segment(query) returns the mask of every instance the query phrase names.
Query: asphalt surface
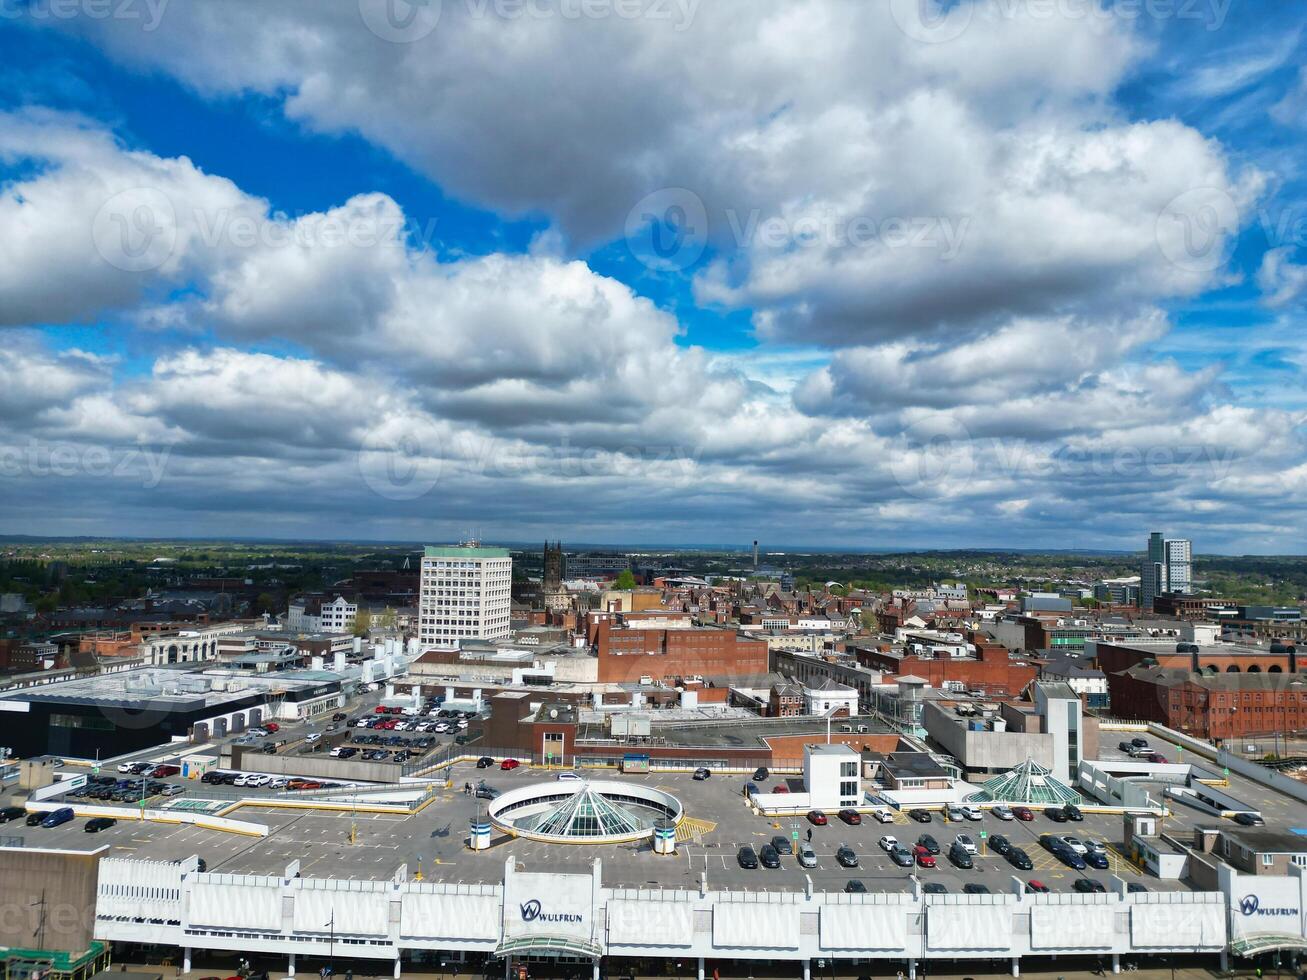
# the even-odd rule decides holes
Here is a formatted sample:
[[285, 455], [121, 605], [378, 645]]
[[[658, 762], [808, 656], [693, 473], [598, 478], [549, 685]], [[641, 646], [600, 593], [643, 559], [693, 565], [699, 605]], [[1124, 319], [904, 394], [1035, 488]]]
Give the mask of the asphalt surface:
[[[899, 814], [891, 825], [864, 814], [861, 826], [847, 826], [832, 816], [827, 827], [789, 818], [777, 821], [755, 815], [742, 794], [747, 777], [719, 775], [698, 783], [686, 773], [621, 774], [602, 770], [601, 778], [642, 783], [673, 793], [682, 801], [687, 819], [680, 828], [676, 856], [656, 855], [648, 844], [592, 846], [555, 845], [513, 838], [497, 838], [488, 852], [474, 853], [465, 847], [469, 822], [484, 811], [485, 803], [461, 791], [465, 783], [483, 780], [501, 791], [532, 781], [553, 781], [556, 774], [524, 766], [513, 771], [481, 770], [466, 762], [448, 770], [449, 788], [439, 788], [435, 800], [417, 815], [287, 810], [246, 805], [232, 816], [268, 825], [270, 836], [261, 839], [196, 828], [125, 820], [98, 834], [85, 833], [83, 819], [50, 830], [6, 824], [7, 833], [24, 836], [30, 845], [85, 849], [108, 844], [111, 855], [166, 860], [202, 855], [211, 871], [274, 873], [298, 858], [303, 874], [383, 880], [404, 864], [429, 880], [500, 881], [504, 862], [511, 854], [524, 869], [548, 872], [586, 871], [596, 857], [603, 862], [603, 881], [612, 886], [696, 887], [705, 874], [710, 888], [760, 888], [801, 891], [809, 882], [818, 890], [839, 890], [856, 878], [870, 891], [908, 891], [912, 875], [959, 893], [966, 883], [981, 883], [996, 893], [1012, 889], [1012, 878], [1040, 881], [1054, 891], [1070, 891], [1077, 878], [1092, 877], [1108, 885], [1113, 874], [1155, 890], [1185, 890], [1185, 883], [1156, 880], [1138, 871], [1122, 857], [1124, 820], [1120, 815], [1087, 814], [1083, 823], [1054, 823], [1040, 813], [1034, 822], [1001, 821], [988, 814], [981, 822], [944, 823], [939, 812], [923, 825]], [[1271, 831], [1307, 826], [1307, 807], [1233, 774], [1228, 792], [1261, 808]], [[742, 870], [735, 857], [745, 844], [758, 850], [777, 834], [807, 842], [809, 829], [818, 866], [803, 870], [793, 855], [782, 856], [780, 869]], [[1101, 840], [1108, 847], [1109, 869], [1073, 871], [1040, 845], [1039, 836], [1049, 833]], [[943, 849], [935, 868], [898, 868], [876, 842], [888, 833], [910, 848], [922, 833], [930, 833]], [[1022, 872], [991, 850], [982, 834], [1002, 834], [1027, 852], [1035, 868]], [[1184, 837], [1196, 826], [1213, 824], [1212, 816], [1178, 805], [1162, 829]], [[967, 833], [980, 847], [971, 870], [956, 869], [945, 855], [957, 833]], [[841, 868], [834, 855], [843, 844], [854, 848], [860, 861], [857, 869]], [[1122, 757], [1114, 733], [1105, 733], [1102, 758]], [[1183, 758], [1177, 748], [1154, 738], [1152, 742], [1173, 762]], [[204, 798], [211, 788], [188, 780], [186, 797]], [[371, 706], [350, 706], [351, 718]], [[234, 788], [220, 787], [224, 799]]]

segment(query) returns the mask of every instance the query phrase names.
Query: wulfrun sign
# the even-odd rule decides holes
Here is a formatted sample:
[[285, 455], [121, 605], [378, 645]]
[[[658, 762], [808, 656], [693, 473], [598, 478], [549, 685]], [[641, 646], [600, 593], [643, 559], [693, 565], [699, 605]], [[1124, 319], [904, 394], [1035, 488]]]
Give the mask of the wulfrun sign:
[[539, 899], [533, 899], [519, 905], [523, 922], [535, 922], [579, 924], [583, 922], [583, 915], [579, 913], [559, 912], [545, 912]]

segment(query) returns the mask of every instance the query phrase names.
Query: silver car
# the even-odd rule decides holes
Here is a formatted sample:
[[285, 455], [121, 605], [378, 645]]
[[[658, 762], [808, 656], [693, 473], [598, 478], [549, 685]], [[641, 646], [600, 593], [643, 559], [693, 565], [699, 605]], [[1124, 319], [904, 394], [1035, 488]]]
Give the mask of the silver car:
[[800, 846], [798, 853], [798, 862], [801, 868], [815, 868], [817, 864], [817, 859], [814, 851], [809, 845], [805, 844]]

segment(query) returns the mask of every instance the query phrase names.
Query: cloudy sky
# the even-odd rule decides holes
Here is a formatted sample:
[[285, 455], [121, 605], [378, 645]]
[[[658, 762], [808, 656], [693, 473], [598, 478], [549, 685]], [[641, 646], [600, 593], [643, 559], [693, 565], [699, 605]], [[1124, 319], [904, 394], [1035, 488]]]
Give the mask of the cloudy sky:
[[1241, 0], [790, 0], [0, 0], [0, 532], [440, 540], [473, 528], [489, 539], [854, 546], [1138, 548], [1152, 529], [1192, 536], [1198, 551], [1306, 552], [1307, 161], [1307, 11], [1295, 4]]

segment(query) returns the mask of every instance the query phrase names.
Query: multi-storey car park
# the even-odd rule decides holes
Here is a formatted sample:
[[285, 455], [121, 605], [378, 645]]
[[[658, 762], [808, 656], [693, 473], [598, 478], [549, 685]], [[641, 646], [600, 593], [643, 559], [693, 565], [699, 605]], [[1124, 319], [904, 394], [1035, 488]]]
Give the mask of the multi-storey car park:
[[[1001, 820], [986, 801], [979, 820], [944, 822], [945, 810], [932, 805], [928, 824], [868, 799], [858, 824], [828, 808], [821, 823], [783, 807], [787, 795], [806, 806], [813, 790], [796, 773], [682, 772], [580, 772], [577, 780], [513, 760], [470, 756], [442, 773], [447, 780], [344, 792], [262, 793], [243, 802], [228, 794], [205, 813], [203, 788], [166, 816], [180, 825], [126, 819], [91, 836], [82, 817], [51, 828], [10, 825], [23, 846], [0, 847], [0, 884], [18, 907], [50, 900], [57, 881], [62, 903], [84, 909], [89, 941], [142, 945], [200, 972], [232, 973], [239, 956], [277, 972], [388, 968], [398, 977], [408, 964], [457, 963], [464, 972], [575, 971], [627, 975], [682, 968], [688, 974], [744, 975], [754, 968], [809, 977], [819, 961], [842, 971], [869, 962], [908, 973], [941, 961], [1006, 959], [1014, 970], [1057, 955], [1058, 971], [1206, 956], [1208, 965], [1269, 950], [1307, 950], [1307, 837], [1301, 854], [1284, 854], [1288, 829], [1307, 823], [1307, 804], [1240, 773], [1193, 784], [1194, 800], [1172, 800], [1165, 833], [1148, 841], [1163, 854], [1133, 854], [1121, 808], [1083, 794], [1081, 822]], [[940, 855], [934, 867], [900, 867], [877, 841], [888, 833], [909, 845], [929, 833], [944, 847], [962, 833], [980, 845], [968, 869]], [[1093, 766], [1113, 780], [1137, 779], [1144, 800], [1174, 784], [1174, 761], [1150, 776], [1144, 763], [1109, 748]], [[1104, 842], [1109, 867], [1074, 870], [1044, 845], [1050, 834]], [[807, 867], [796, 853], [781, 853], [778, 868], [742, 868], [736, 852], [776, 838], [813, 853]], [[1266, 826], [1255, 833], [1210, 812], [1231, 802], [1254, 807]], [[1031, 856], [1032, 867], [1023, 871], [996, 851], [1000, 834]], [[1184, 877], [1155, 876], [1159, 863], [1190, 862]], [[669, 827], [675, 852], [659, 854], [651, 838]], [[1185, 745], [1152, 743], [1174, 760]], [[0, 921], [0, 945], [19, 943]], [[1256, 850], [1274, 843], [1273, 868]], [[855, 868], [841, 862], [845, 848], [857, 856]], [[58, 798], [31, 809], [57, 809]]]

